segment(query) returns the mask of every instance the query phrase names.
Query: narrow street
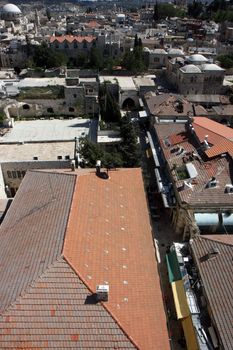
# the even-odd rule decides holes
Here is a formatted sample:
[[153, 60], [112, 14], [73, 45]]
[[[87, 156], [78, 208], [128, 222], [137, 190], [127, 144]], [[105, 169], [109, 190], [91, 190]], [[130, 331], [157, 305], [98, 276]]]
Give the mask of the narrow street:
[[187, 347], [181, 342], [181, 338], [183, 338], [181, 323], [177, 320], [175, 308], [173, 299], [171, 286], [169, 282], [166, 261], [166, 248], [175, 241], [181, 240], [181, 237], [175, 236], [171, 225], [169, 209], [164, 209], [160, 195], [156, 191], [156, 184], [154, 170], [154, 165], [151, 157], [148, 157], [149, 151], [149, 146], [147, 141], [146, 130], [143, 125], [137, 127], [142, 153], [142, 160], [141, 164], [145, 187], [147, 193], [148, 205], [151, 215], [151, 224], [152, 226], [154, 239], [157, 244], [160, 257], [160, 261], [158, 265], [161, 281], [161, 285], [167, 318], [168, 330], [169, 333], [171, 350], [183, 350]]

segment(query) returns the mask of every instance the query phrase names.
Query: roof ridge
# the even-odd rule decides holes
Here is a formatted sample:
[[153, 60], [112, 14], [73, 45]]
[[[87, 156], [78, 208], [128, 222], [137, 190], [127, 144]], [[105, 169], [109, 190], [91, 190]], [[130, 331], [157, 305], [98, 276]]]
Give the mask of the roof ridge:
[[219, 234], [218, 236], [217, 234], [215, 239], [214, 235], [208, 235], [210, 236], [205, 235], [201, 235], [195, 238], [195, 239], [200, 238], [205, 240], [217, 242], [217, 243], [230, 246], [233, 246], [233, 235], [232, 238], [232, 243], [228, 242], [223, 242], [225, 241], [221, 240], [221, 236], [225, 237], [228, 236], [230, 237], [231, 235], [224, 234], [222, 235]]
[[[139, 346], [138, 346], [134, 340], [125, 330], [121, 323], [115, 315], [113, 315], [107, 306], [107, 305], [102, 302], [100, 302], [101, 306], [103, 306], [103, 307], [113, 319], [133, 345], [135, 346], [137, 350], [140, 350]], [[68, 263], [74, 272], [75, 272], [82, 282], [93, 295], [95, 293], [82, 276], [75, 268], [68, 258], [64, 256], [62, 256], [64, 260]]]
[[36, 276], [36, 278], [29, 283], [24, 290], [23, 289], [21, 293], [16, 299], [15, 298], [13, 302], [8, 305], [8, 307], [1, 312], [0, 313], [1, 317], [2, 316], [11, 308], [16, 304], [23, 298], [24, 298], [27, 293], [29, 288], [33, 288], [34, 287], [36, 282], [41, 278], [42, 278], [44, 274], [48, 272], [51, 268], [53, 268], [55, 264], [60, 262], [64, 260], [62, 256], [59, 256], [56, 260], [51, 263], [44, 271], [42, 271], [40, 275]]
[[[198, 125], [197, 126], [202, 128], [215, 134], [225, 139], [225, 140], [232, 141], [232, 140], [228, 138], [221, 134], [217, 133], [218, 132], [211, 130], [213, 129], [209, 129], [205, 126], [201, 125], [197, 122], [195, 122], [195, 120], [196, 118], [200, 118], [202, 120], [204, 119], [201, 117], [197, 117], [199, 116], [195, 117], [194, 120], [193, 124], [194, 124]], [[208, 122], [210, 122], [210, 125], [212, 121], [213, 123], [213, 120], [209, 119]], [[220, 124], [222, 127], [225, 126], [219, 123], [217, 124]], [[208, 119], [205, 117], [204, 117], [204, 118]]]

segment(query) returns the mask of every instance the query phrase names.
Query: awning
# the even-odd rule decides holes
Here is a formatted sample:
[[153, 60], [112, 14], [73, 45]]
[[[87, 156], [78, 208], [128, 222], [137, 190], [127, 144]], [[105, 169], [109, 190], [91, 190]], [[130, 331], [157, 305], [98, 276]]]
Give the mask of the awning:
[[181, 320], [184, 333], [187, 347], [187, 350], [199, 350], [199, 349], [196, 336], [195, 329], [194, 329], [192, 321], [191, 316], [189, 316]]
[[179, 280], [171, 283], [174, 301], [177, 315], [177, 319], [182, 319], [188, 317], [190, 314], [189, 307], [188, 305], [186, 296], [183, 283], [183, 280]]
[[174, 250], [167, 254], [166, 255], [167, 269], [168, 267], [169, 282], [171, 283], [182, 279], [181, 271], [180, 270], [179, 263], [177, 259], [176, 251]]
[[196, 213], [194, 214], [195, 220], [198, 226], [215, 226], [219, 224], [219, 215], [216, 213]]
[[222, 213], [224, 214], [222, 214], [223, 224], [225, 226], [233, 226], [233, 214]]

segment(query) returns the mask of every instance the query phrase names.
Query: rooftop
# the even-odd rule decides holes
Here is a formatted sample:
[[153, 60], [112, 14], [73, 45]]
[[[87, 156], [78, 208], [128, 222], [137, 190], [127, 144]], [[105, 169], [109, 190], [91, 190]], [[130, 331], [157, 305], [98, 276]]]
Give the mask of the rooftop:
[[14, 123], [14, 127], [10, 129], [4, 136], [0, 138], [0, 143], [15, 143], [30, 142], [55, 141], [72, 141], [76, 137], [82, 137], [89, 134], [89, 119], [84, 119], [74, 118], [76, 119], [62, 120], [59, 119], [49, 120], [19, 121]]
[[[209, 152], [212, 148], [205, 149], [202, 142], [198, 140], [198, 133], [194, 125], [195, 135], [187, 130], [187, 124], [181, 123], [169, 123], [165, 124], [156, 125], [156, 131], [165, 157], [167, 161], [171, 172], [175, 164], [175, 169], [173, 174], [173, 178], [180, 200], [183, 204], [187, 203], [191, 206], [208, 207], [232, 207], [232, 199], [231, 195], [225, 191], [225, 186], [232, 183], [232, 160], [230, 157], [218, 155], [214, 158], [207, 158], [204, 152]], [[216, 186], [208, 187], [207, 185], [213, 177], [216, 179]], [[188, 164], [192, 164], [192, 168], [195, 170], [192, 175], [187, 167]]]
[[[1, 245], [0, 250], [0, 276], [2, 282], [0, 286], [0, 323], [2, 331], [0, 346], [24, 347], [30, 349], [35, 346], [44, 349], [52, 348], [61, 349], [73, 348], [92, 349], [137, 349], [152, 350], [169, 349], [169, 344], [164, 310], [147, 206], [142, 178], [141, 169], [123, 169], [116, 171], [111, 171], [109, 179], [104, 180], [96, 176], [95, 171], [78, 171], [73, 173], [68, 170], [63, 172], [28, 171], [0, 228]], [[109, 302], [102, 304], [93, 302], [93, 293], [99, 284], [109, 285]]]
[[[231, 350], [233, 341], [233, 330], [232, 326], [233, 312], [232, 302], [233, 298], [233, 292], [232, 287], [233, 281], [232, 277], [233, 273], [232, 257], [233, 253], [233, 235], [209, 235], [207, 236], [198, 236], [193, 239], [190, 244], [200, 275], [208, 302], [211, 308], [211, 312], [216, 329], [221, 338], [221, 342], [224, 349]], [[212, 251], [213, 249], [217, 249], [218, 253], [214, 258], [203, 260], [202, 258]]]

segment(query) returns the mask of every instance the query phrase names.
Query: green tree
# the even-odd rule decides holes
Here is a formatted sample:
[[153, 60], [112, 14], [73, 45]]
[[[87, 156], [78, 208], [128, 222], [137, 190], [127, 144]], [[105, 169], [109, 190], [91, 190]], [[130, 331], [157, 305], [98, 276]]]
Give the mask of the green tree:
[[189, 4], [188, 7], [188, 15], [194, 18], [199, 18], [203, 12], [203, 4], [201, 2], [194, 0], [193, 3]]
[[117, 99], [118, 96], [114, 96], [111, 90], [111, 84], [105, 82], [103, 85], [101, 85], [99, 93], [100, 109], [102, 120], [106, 122], [114, 122], [118, 123], [120, 121], [121, 117], [120, 109], [118, 104]]
[[154, 6], [153, 19], [155, 22], [159, 20], [159, 12], [158, 3], [157, 0]]
[[217, 58], [217, 59], [220, 63], [222, 67], [228, 69], [233, 67], [233, 54], [227, 54], [225, 55], [219, 55]]
[[139, 146], [137, 142], [137, 136], [129, 115], [128, 114], [122, 118], [120, 127], [122, 140], [120, 150], [122, 154], [123, 166], [126, 167], [135, 167], [140, 166], [140, 150]]
[[102, 149], [99, 145], [92, 142], [86, 138], [82, 138], [84, 139], [80, 139], [79, 144], [79, 150], [80, 158], [84, 160], [84, 164], [88, 167], [95, 167], [96, 163], [96, 162], [99, 158], [100, 160], [103, 159], [104, 153]]
[[102, 52], [99, 48], [93, 47], [92, 47], [90, 52], [90, 56], [89, 63], [90, 68], [94, 68], [99, 69], [101, 70], [103, 67], [103, 57]]
[[58, 67], [66, 64], [67, 62], [67, 58], [63, 53], [55, 51], [55, 50], [49, 47], [48, 47], [47, 43], [43, 42], [41, 45], [36, 47], [34, 51], [34, 53], [32, 57], [34, 66], [42, 68], [49, 68]]
[[46, 15], [49, 21], [50, 21], [52, 16], [51, 15], [51, 11], [47, 6], [46, 11]]

